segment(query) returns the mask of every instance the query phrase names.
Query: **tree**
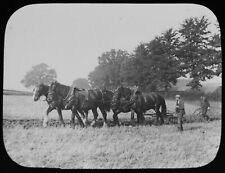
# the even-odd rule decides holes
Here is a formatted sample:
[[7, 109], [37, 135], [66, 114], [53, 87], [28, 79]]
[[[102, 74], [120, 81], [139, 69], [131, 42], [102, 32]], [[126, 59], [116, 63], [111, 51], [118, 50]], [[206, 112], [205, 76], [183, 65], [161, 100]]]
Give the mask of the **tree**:
[[54, 69], [50, 69], [48, 65], [44, 63], [40, 63], [39, 65], [33, 66], [31, 70], [27, 72], [23, 79], [21, 81], [22, 84], [27, 88], [35, 86], [41, 83], [48, 85], [52, 80], [56, 80], [57, 75], [55, 70]]
[[199, 18], [195, 17], [186, 19], [182, 24], [180, 30], [179, 28], [179, 32], [181, 35], [181, 39], [179, 47], [180, 48], [178, 58], [179, 56], [180, 64], [180, 68], [184, 73], [185, 74], [189, 74], [190, 78], [192, 78], [192, 81], [191, 81], [186, 85], [189, 86], [193, 89], [198, 89], [202, 86], [199, 81], [204, 81], [207, 79], [211, 79], [215, 74], [214, 70], [212, 69], [212, 65], [216, 63], [213, 54], [212, 49], [210, 49], [210, 36], [211, 32], [207, 29], [210, 24], [207, 18], [203, 16], [203, 17]]
[[215, 24], [218, 30], [218, 33], [214, 34], [211, 38], [210, 41], [209, 45], [210, 43], [211, 52], [212, 60], [213, 58], [214, 62], [211, 67], [211, 70], [212, 68], [215, 72], [215, 75], [218, 76], [222, 73], [222, 60], [221, 45], [221, 41], [220, 28], [218, 23], [216, 24]]
[[181, 76], [178, 69], [178, 61], [176, 55], [176, 50], [178, 43], [177, 32], [170, 29], [160, 35], [148, 43], [140, 43], [136, 48], [128, 63], [128, 66], [123, 67], [123, 71], [125, 71], [123, 74], [126, 81], [131, 85], [139, 85], [142, 89], [147, 90], [153, 91], [160, 90], [168, 90], [171, 86], [171, 84], [175, 84], [177, 82], [177, 78]]
[[72, 86], [75, 87], [83, 89], [90, 89], [91, 88], [87, 79], [83, 78], [79, 78], [75, 80], [74, 79]]
[[95, 67], [94, 71], [90, 72], [88, 76], [88, 80], [90, 81], [90, 85], [93, 87], [100, 87], [100, 88], [104, 87], [105, 82], [106, 84], [106, 79], [108, 84], [107, 75], [106, 77], [104, 70], [105, 72], [105, 68], [102, 67], [98, 65], [99, 66]]
[[151, 73], [155, 73], [155, 75], [152, 81], [149, 85], [150, 89], [158, 89], [167, 91], [170, 87], [171, 89], [171, 84], [175, 85], [177, 81], [177, 78], [181, 76], [182, 74], [179, 68], [179, 62], [177, 58], [177, 52], [179, 44], [179, 39], [177, 35], [177, 31], [171, 28], [162, 33], [162, 35], [157, 37], [153, 40], [147, 44], [148, 51], [150, 55], [150, 58], [152, 61], [153, 68]]
[[125, 51], [112, 49], [111, 51], [104, 52], [99, 58], [98, 56], [98, 61], [99, 65], [95, 68], [93, 72], [89, 73], [88, 78], [90, 80], [91, 86], [96, 87], [105, 87], [110, 89], [114, 89], [123, 83], [123, 80], [121, 74], [121, 67], [124, 62], [129, 58], [129, 54]]

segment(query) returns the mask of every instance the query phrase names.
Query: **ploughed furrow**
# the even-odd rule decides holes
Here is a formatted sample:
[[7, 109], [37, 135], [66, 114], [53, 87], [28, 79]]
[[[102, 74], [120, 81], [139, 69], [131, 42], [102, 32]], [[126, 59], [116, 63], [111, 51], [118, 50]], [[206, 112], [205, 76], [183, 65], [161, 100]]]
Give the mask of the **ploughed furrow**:
[[[41, 119], [3, 119], [3, 127], [6, 128], [12, 128], [18, 126], [20, 126], [26, 129], [37, 127], [43, 128], [43, 120]], [[138, 125], [136, 121], [132, 121], [128, 119], [120, 119], [121, 125], [126, 126], [136, 126]], [[47, 127], [60, 127], [61, 125], [59, 120], [55, 119], [49, 119]], [[146, 122], [143, 124], [141, 125], [150, 125], [155, 124], [154, 120], [147, 118], [146, 117]], [[95, 127], [99, 127], [103, 126], [103, 120], [100, 118], [99, 118], [95, 125]], [[70, 119], [66, 119], [64, 120], [65, 126], [70, 126]], [[113, 120], [108, 120], [108, 125], [110, 126], [114, 126], [114, 124]], [[171, 121], [165, 121], [165, 124], [173, 124], [177, 122]], [[75, 121], [75, 125], [79, 125], [78, 121]], [[89, 125], [91, 124], [91, 120], [90, 119], [88, 123]]]
[[[21, 126], [26, 129], [36, 127], [42, 127], [43, 121], [42, 119], [16, 119], [18, 120], [12, 119], [3, 119], [3, 127], [6, 128], [12, 128], [16, 126]], [[60, 126], [60, 122], [57, 120], [56, 120], [53, 119], [48, 121], [48, 126], [52, 126], [55, 127]], [[64, 120], [65, 124], [65, 125], [70, 124], [70, 121], [66, 120]]]
[[[3, 127], [6, 128], [12, 128], [17, 126], [21, 126], [26, 129], [37, 127], [43, 127], [43, 120], [41, 119], [8, 119], [4, 118], [3, 121]], [[148, 125], [158, 125], [155, 118], [147, 117], [147, 115], [145, 119], [146, 121], [144, 123], [140, 124], [137, 123], [137, 120], [130, 120], [129, 118], [125, 119], [122, 118], [118, 121], [120, 121], [121, 125], [126, 126]], [[194, 116], [184, 116], [183, 121], [183, 123], [203, 122], [205, 122], [205, 120], [200, 117]], [[49, 119], [47, 127], [60, 127], [61, 125], [59, 120], [55, 119]], [[165, 125], [172, 124], [176, 124], [177, 122], [177, 118], [175, 117], [165, 117], [164, 122]], [[102, 127], [103, 125], [103, 119], [101, 118], [99, 118], [94, 126], [95, 127]], [[64, 119], [65, 126], [70, 126], [70, 119]], [[108, 126], [113, 127], [111, 126], [115, 126], [113, 120], [108, 120]], [[216, 117], [212, 117], [209, 121], [217, 120], [221, 118]], [[76, 126], [80, 124], [78, 122], [76, 119], [75, 124]], [[89, 127], [91, 123], [91, 119], [89, 119], [88, 124]]]

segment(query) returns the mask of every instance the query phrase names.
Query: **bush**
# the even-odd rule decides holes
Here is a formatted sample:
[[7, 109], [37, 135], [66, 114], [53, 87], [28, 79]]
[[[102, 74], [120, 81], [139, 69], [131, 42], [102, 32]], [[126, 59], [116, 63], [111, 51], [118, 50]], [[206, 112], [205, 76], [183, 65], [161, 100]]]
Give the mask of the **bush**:
[[179, 94], [184, 100], [196, 100], [200, 99], [201, 96], [205, 94], [204, 93], [203, 91], [190, 90], [186, 90], [184, 91], [177, 91], [161, 92], [157, 92], [161, 95], [166, 99], [175, 99], [175, 95]]
[[205, 93], [204, 91], [198, 90], [194, 90], [190, 89], [183, 91], [177, 91], [161, 92], [156, 92], [158, 93], [164, 97], [166, 99], [175, 99], [175, 95], [179, 94], [184, 100], [192, 101], [195, 100], [199, 100], [202, 95], [205, 95], [209, 100], [214, 101], [222, 101], [222, 87], [218, 87], [216, 90], [210, 93]]
[[206, 97], [211, 100], [216, 101], [222, 101], [222, 87], [221, 86], [219, 87], [214, 91], [206, 94]]
[[206, 94], [202, 91], [197, 90], [193, 90], [189, 89], [189, 90], [184, 91], [182, 95], [185, 100], [199, 100], [202, 95], [204, 95]]

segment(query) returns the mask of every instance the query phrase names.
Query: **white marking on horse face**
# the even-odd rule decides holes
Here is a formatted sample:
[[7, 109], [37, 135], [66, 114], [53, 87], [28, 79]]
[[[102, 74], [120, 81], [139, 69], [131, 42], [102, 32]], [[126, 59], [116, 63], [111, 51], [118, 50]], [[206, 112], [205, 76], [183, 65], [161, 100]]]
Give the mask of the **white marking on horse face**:
[[39, 87], [35, 87], [33, 91], [33, 100], [35, 101], [39, 100], [40, 96], [38, 92], [39, 92]]
[[35, 102], [36, 91], [37, 93], [37, 88], [36, 86], [33, 90], [33, 99]]

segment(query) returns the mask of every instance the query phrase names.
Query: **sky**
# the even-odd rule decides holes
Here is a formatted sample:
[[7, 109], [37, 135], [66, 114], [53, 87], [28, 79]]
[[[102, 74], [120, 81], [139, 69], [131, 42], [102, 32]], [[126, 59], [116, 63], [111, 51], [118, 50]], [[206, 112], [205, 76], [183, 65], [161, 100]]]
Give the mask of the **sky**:
[[[216, 17], [211, 10], [203, 6], [195, 4], [36, 4], [25, 6], [14, 12], [8, 21], [5, 32], [4, 57], [4, 68], [3, 89], [12, 89], [26, 91], [32, 89], [26, 89], [20, 82], [27, 72], [31, 70], [33, 66], [41, 63], [45, 63], [56, 70], [57, 74], [57, 81], [66, 85], [71, 85], [73, 81], [78, 78], [87, 78], [89, 73], [98, 65], [98, 58], [104, 52], [114, 49], [120, 49], [125, 50], [131, 53], [140, 42], [148, 42], [158, 35], [170, 28], [178, 29], [184, 20], [190, 17], [197, 17], [206, 16], [212, 24], [216, 22]], [[213, 33], [215, 30], [214, 25], [210, 25], [210, 29]], [[216, 78], [210, 81], [221, 81], [221, 78]]]

